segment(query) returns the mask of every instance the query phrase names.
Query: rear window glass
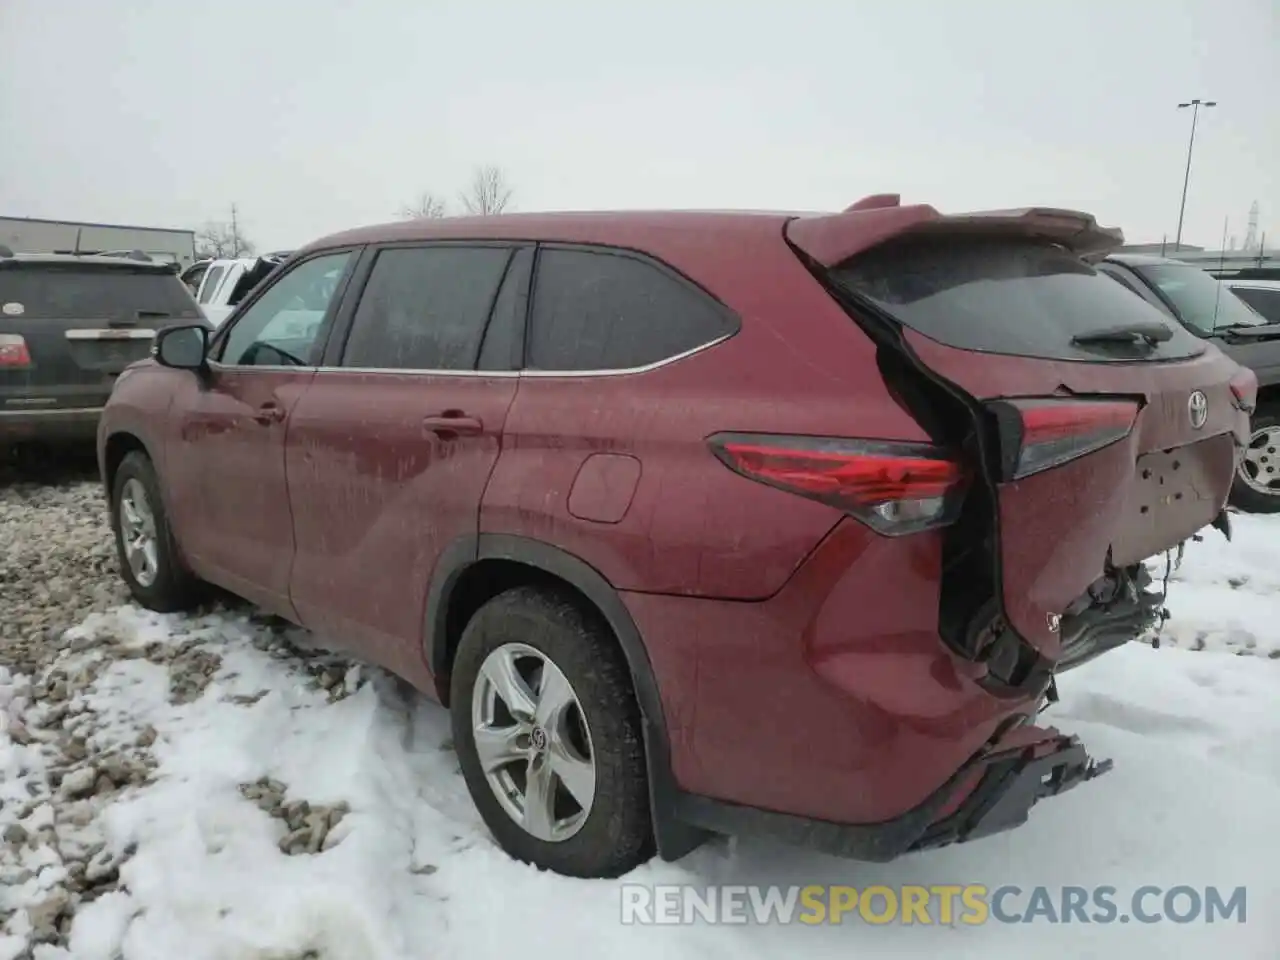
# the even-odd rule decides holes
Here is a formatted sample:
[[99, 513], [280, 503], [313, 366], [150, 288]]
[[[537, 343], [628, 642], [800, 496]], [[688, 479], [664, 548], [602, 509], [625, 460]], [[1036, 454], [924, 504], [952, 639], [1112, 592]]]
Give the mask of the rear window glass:
[[1194, 265], [1175, 264], [1140, 265], [1132, 268], [1171, 303], [1182, 321], [1205, 335], [1217, 329], [1240, 325], [1249, 326], [1264, 324], [1264, 319], [1233, 295], [1229, 287]]
[[[875, 303], [910, 329], [948, 346], [985, 353], [1092, 362], [1181, 359], [1202, 353], [1204, 345], [1153, 306], [1060, 247], [1050, 243], [1018, 238], [949, 236], [896, 239], [854, 258], [832, 271], [835, 282]], [[1127, 325], [1148, 325], [1155, 320], [1171, 328], [1173, 338], [1152, 346], [1142, 341], [1074, 344], [1073, 337]]]
[[544, 371], [597, 371], [635, 369], [678, 356], [732, 334], [735, 324], [711, 297], [648, 262], [626, 254], [574, 249], [546, 249], [539, 253], [534, 285], [526, 366]]
[[200, 314], [186, 287], [176, 275], [152, 271], [146, 272], [117, 267], [96, 269], [79, 266], [43, 265], [0, 269], [0, 303], [8, 314], [18, 314], [28, 319], [127, 320], [152, 320], [170, 318], [198, 318]]

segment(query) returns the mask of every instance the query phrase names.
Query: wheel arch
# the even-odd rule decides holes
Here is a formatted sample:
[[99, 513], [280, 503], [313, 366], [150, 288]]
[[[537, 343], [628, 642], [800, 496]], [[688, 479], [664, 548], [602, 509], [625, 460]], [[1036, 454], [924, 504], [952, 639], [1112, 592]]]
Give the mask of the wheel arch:
[[1280, 412], [1274, 408], [1280, 408], [1280, 379], [1259, 384], [1257, 399], [1257, 404], [1260, 411], [1264, 405], [1273, 408], [1271, 412]]
[[155, 459], [145, 441], [134, 432], [127, 430], [117, 430], [108, 435], [102, 448], [100, 471], [108, 498], [110, 498], [116, 474], [125, 457], [132, 452], [142, 452], [155, 465]]
[[580, 558], [549, 543], [518, 535], [485, 534], [457, 539], [442, 553], [428, 591], [422, 650], [441, 703], [448, 706], [451, 662], [466, 623], [483, 602], [511, 587], [531, 583], [569, 589], [605, 621], [624, 655], [641, 713], [653, 824], [659, 855], [666, 860], [678, 859], [700, 845], [709, 834], [677, 819], [674, 814], [679, 793], [671, 769], [669, 736], [656, 678], [640, 633], [618, 592], [600, 572]]

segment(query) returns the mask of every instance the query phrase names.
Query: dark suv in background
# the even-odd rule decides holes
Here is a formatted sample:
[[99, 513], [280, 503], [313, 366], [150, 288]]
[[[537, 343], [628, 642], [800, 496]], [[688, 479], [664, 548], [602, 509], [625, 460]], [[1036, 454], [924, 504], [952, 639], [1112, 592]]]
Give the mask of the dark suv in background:
[[92, 441], [99, 417], [119, 373], [131, 363], [148, 356], [156, 328], [176, 322], [200, 322], [201, 313], [173, 266], [141, 256], [83, 256], [44, 254], [16, 254], [0, 246], [0, 450], [20, 444]]
[[1271, 322], [1232, 291], [1230, 284], [1219, 280], [1192, 263], [1150, 255], [1114, 253], [1095, 265], [1099, 271], [1112, 277], [1203, 340], [1210, 341], [1238, 363], [1253, 370], [1258, 380], [1258, 406], [1252, 417], [1250, 444], [1239, 466], [1230, 502], [1248, 512], [1272, 513], [1280, 511], [1280, 323]]

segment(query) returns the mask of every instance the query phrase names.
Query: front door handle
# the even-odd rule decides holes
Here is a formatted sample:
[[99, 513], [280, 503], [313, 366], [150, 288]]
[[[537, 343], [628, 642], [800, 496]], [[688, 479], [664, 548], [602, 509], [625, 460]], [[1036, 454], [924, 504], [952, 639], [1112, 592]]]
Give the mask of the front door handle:
[[422, 427], [425, 433], [433, 434], [443, 439], [449, 439], [461, 436], [473, 436], [482, 433], [483, 429], [482, 421], [476, 418], [468, 416], [461, 411], [450, 410], [438, 415], [425, 417], [422, 422]]
[[259, 407], [254, 415], [254, 419], [259, 423], [263, 425], [269, 425], [283, 421], [286, 415], [286, 410], [275, 403], [266, 403]]

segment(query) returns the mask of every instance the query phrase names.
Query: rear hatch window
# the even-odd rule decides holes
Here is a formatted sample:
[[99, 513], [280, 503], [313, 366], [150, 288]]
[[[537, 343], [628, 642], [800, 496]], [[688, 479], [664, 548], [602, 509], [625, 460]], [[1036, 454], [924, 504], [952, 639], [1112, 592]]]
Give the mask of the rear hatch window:
[[31, 319], [124, 321], [129, 323], [200, 318], [199, 310], [180, 279], [168, 271], [116, 265], [18, 263], [0, 269], [0, 307], [5, 315]]
[[[1187, 359], [1205, 351], [1202, 342], [1147, 303], [1070, 252], [1050, 242], [1014, 237], [952, 235], [897, 238], [860, 254], [831, 270], [831, 279], [848, 290], [871, 301], [907, 327], [946, 346], [970, 351], [1064, 361], [1105, 362], [1163, 361]], [[1141, 334], [1155, 329], [1159, 339]]]

